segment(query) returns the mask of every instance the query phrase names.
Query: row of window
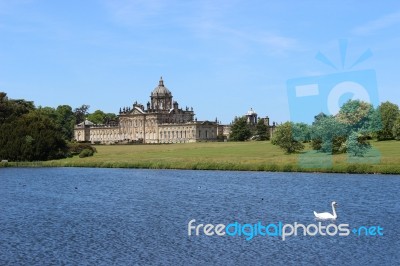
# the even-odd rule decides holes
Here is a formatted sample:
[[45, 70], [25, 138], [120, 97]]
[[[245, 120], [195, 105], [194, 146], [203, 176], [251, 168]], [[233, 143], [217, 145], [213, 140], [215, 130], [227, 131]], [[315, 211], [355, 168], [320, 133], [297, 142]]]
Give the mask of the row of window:
[[[190, 117], [188, 116], [177, 116], [179, 117], [170, 118], [172, 117], [167, 117], [163, 118], [161, 123], [182, 123], [186, 121], [189, 121]], [[143, 126], [143, 120], [129, 120], [127, 121], [122, 121], [121, 123], [121, 127], [139, 127]], [[148, 126], [153, 126], [156, 124], [156, 120], [154, 119], [149, 119], [151, 120], [146, 120], [145, 125]]]
[[[166, 131], [160, 132], [160, 139], [173, 139], [178, 138], [182, 139], [191, 138], [195, 135], [195, 131], [193, 129], [192, 132], [188, 131]], [[107, 134], [108, 133], [102, 133], [104, 134], [98, 133], [100, 134], [91, 134], [90, 139], [94, 141], [99, 140], [116, 140], [123, 139], [120, 134], [111, 133]], [[209, 133], [208, 130], [204, 130], [204, 134], [202, 137], [202, 132], [200, 129], [198, 133], [198, 138], [214, 138], [214, 133], [213, 131]], [[154, 133], [146, 133], [146, 139], [155, 139], [156, 134]], [[142, 132], [136, 134], [136, 138], [140, 138], [143, 136]], [[127, 134], [122, 134], [125, 135]]]
[[179, 138], [189, 138], [195, 135], [195, 130], [192, 130], [191, 134], [188, 133], [190, 133], [189, 129], [188, 131], [162, 131], [159, 133], [160, 137], [160, 139], [164, 139]]
[[[160, 134], [160, 139], [182, 138], [190, 138], [194, 136], [195, 136], [195, 130], [190, 131], [161, 131]], [[203, 133], [200, 129], [198, 132], [198, 138], [206, 138], [206, 139], [210, 138], [214, 138], [214, 130], [211, 130], [211, 132], [207, 131], [209, 130], [204, 130], [204, 132]], [[191, 133], [190, 135], [188, 134]]]
[[[160, 131], [159, 135], [159, 139], [179, 139], [177, 138], [184, 139], [196, 137], [196, 133], [194, 129], [190, 130], [191, 127], [186, 127], [187, 130], [165, 130]], [[116, 131], [92, 131], [90, 135], [90, 140], [117, 140], [121, 139], [121, 136], [128, 136], [132, 134], [130, 134], [124, 130], [122, 134]], [[198, 130], [198, 138], [207, 139], [215, 137], [213, 128], [210, 132], [209, 128], [205, 130]], [[157, 135], [154, 131], [152, 132], [146, 132], [144, 137], [143, 132], [136, 132], [135, 137], [138, 138], [152, 139], [155, 140]], [[78, 138], [80, 138], [79, 133], [78, 131]]]

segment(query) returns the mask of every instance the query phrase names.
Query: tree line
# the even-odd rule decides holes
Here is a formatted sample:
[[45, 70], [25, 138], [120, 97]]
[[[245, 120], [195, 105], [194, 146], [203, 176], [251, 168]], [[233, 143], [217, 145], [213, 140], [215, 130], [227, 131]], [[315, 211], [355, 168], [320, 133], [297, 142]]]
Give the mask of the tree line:
[[[0, 160], [21, 161], [29, 161], [59, 159], [79, 153], [84, 149], [91, 150], [93, 155], [95, 149], [89, 145], [73, 144], [71, 141], [74, 135], [74, 125], [88, 119], [93, 122], [99, 124], [105, 123], [111, 119], [115, 119], [116, 114], [107, 114], [99, 110], [91, 114], [88, 111], [90, 105], [83, 105], [74, 109], [68, 105], [61, 105], [56, 108], [48, 107], [36, 107], [32, 101], [9, 99], [5, 92], [0, 92]], [[91, 154], [87, 150], [84, 154]]]
[[[305, 144], [309, 143], [314, 150], [333, 154], [344, 153], [349, 153], [355, 156], [363, 156], [371, 147], [369, 140], [375, 139], [379, 141], [390, 140], [400, 140], [400, 115], [399, 106], [388, 101], [383, 103], [375, 109], [371, 104], [358, 100], [349, 100], [342, 106], [337, 115], [328, 115], [321, 113], [314, 117], [314, 122], [310, 125], [303, 123], [286, 122], [276, 127], [273, 136], [271, 140], [272, 144], [277, 145], [287, 153], [299, 152], [305, 148]], [[231, 126], [230, 141], [243, 141], [251, 139], [260, 140], [265, 140], [270, 138], [268, 128], [262, 119], [259, 120], [256, 126], [248, 125], [245, 115], [244, 117], [235, 118]]]
[[300, 123], [287, 122], [277, 127], [272, 138], [272, 143], [278, 146], [287, 153], [299, 152], [305, 148], [304, 144], [309, 143], [314, 150], [333, 154], [348, 153], [354, 156], [363, 156], [371, 147], [369, 140], [375, 139], [379, 141], [390, 140], [400, 140], [400, 113], [398, 105], [387, 101], [375, 108], [371, 104], [357, 100], [348, 100], [341, 108], [337, 115], [328, 115], [321, 113], [315, 116], [312, 125]]
[[[106, 113], [100, 110], [88, 113], [90, 106], [85, 104], [74, 109], [68, 105], [61, 105], [56, 108], [48, 107], [36, 107], [32, 101], [9, 99], [6, 93], [0, 91], [0, 160], [4, 159], [14, 161], [29, 161], [58, 159], [77, 154], [86, 149], [83, 157], [96, 151], [89, 145], [79, 145], [71, 143], [74, 133], [74, 125], [82, 122], [87, 119], [96, 124], [105, 124], [118, 119], [114, 113]], [[371, 146], [368, 140], [375, 139], [379, 141], [396, 139], [400, 141], [400, 113], [398, 105], [386, 101], [375, 109], [371, 104], [356, 100], [349, 100], [341, 108], [338, 114], [334, 116], [321, 113], [315, 116], [313, 124], [287, 122], [276, 127], [271, 142], [281, 148], [288, 153], [298, 152], [305, 148], [305, 143], [309, 143], [314, 150], [335, 154], [347, 152], [357, 156], [363, 156]], [[270, 140], [269, 129], [263, 118], [259, 119], [257, 125], [249, 125], [245, 117], [236, 117], [231, 126], [230, 140], [234, 141], [257, 140]]]

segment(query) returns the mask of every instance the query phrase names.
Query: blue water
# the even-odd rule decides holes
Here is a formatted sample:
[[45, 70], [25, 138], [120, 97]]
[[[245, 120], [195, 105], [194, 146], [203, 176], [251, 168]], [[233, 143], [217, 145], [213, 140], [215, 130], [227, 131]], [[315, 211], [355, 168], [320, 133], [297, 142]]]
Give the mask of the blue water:
[[[373, 175], [271, 173], [208, 171], [140, 170], [116, 169], [64, 168], [0, 169], [0, 264], [47, 265], [61, 264], [130, 265], [196, 265], [265, 264], [374, 265], [394, 265], [400, 262], [400, 176]], [[241, 223], [278, 223], [317, 223], [313, 217], [313, 210], [330, 211], [330, 203], [333, 199], [339, 203], [337, 224], [346, 222], [351, 227], [380, 225], [383, 229], [383, 236], [357, 236], [352, 233], [348, 236], [291, 236], [284, 241], [279, 237], [257, 236], [247, 242], [243, 236], [188, 236], [188, 222], [195, 218], [197, 223], [227, 224], [237, 221]]]

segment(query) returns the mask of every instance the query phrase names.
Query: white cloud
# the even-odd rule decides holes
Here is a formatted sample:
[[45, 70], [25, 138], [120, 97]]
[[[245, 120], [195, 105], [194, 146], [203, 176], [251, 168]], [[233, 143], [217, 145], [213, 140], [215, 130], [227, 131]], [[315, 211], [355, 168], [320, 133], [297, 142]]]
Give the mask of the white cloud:
[[383, 29], [390, 27], [396, 24], [400, 23], [400, 12], [395, 12], [397, 13], [392, 13], [384, 16], [380, 18], [369, 22], [364, 25], [358, 27], [353, 30], [353, 33], [359, 35], [368, 35], [380, 30]]

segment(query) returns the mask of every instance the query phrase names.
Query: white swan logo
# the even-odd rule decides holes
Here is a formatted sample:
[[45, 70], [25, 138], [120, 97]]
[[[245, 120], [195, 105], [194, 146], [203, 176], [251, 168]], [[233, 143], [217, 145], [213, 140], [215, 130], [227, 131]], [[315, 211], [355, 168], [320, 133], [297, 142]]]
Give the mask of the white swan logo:
[[314, 214], [315, 218], [322, 220], [329, 220], [327, 219], [335, 220], [337, 219], [336, 206], [338, 206], [338, 204], [334, 201], [331, 203], [332, 207], [332, 213], [327, 212], [319, 213], [318, 213], [314, 211]]

